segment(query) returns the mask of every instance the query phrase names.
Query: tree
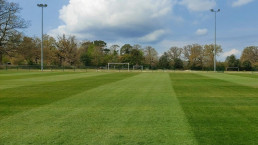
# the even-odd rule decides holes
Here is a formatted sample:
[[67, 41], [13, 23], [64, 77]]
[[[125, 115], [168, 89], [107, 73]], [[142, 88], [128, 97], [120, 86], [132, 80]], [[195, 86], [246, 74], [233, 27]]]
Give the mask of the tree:
[[176, 68], [180, 66], [177, 66], [181, 64], [179, 64], [181, 60], [180, 58], [183, 50], [184, 49], [177, 47], [172, 47], [167, 51], [169, 52], [167, 52], [170, 58], [170, 65]]
[[104, 50], [107, 44], [107, 43], [101, 40], [96, 40], [93, 42], [95, 46], [102, 48]]
[[131, 52], [133, 48], [130, 44], [126, 44], [122, 46], [120, 51], [120, 55], [129, 54], [131, 53], [129, 52]]
[[78, 52], [78, 54], [80, 57], [80, 62], [82, 62], [85, 66], [89, 66], [92, 65], [92, 61], [94, 48], [94, 44], [93, 43], [89, 41], [84, 41], [86, 42], [82, 42]]
[[[25, 60], [21, 58], [24, 58], [21, 56], [17, 56], [19, 55], [18, 52], [19, 47], [20, 49], [20, 44], [21, 44], [23, 40], [23, 35], [22, 37], [21, 33], [15, 32], [15, 33], [7, 38], [9, 39], [4, 45], [4, 47], [2, 47], [5, 53], [4, 53], [6, 58], [7, 56], [9, 59], [10, 61], [8, 61], [9, 62], [11, 61], [14, 65], [15, 64], [24, 64], [20, 62], [24, 61]], [[18, 59], [19, 57], [19, 61]]]
[[141, 65], [144, 59], [143, 54], [143, 52], [139, 49], [132, 49], [129, 54], [125, 54], [120, 57], [120, 62], [125, 63], [130, 63], [130, 65]]
[[58, 42], [56, 43], [57, 49], [57, 55], [59, 59], [59, 65], [73, 65], [77, 63], [78, 62], [77, 57], [77, 44], [75, 42], [75, 37], [73, 36], [66, 38], [66, 37], [64, 34], [62, 37], [58, 37]]
[[105, 48], [103, 51], [105, 54], [106, 55], [110, 53], [110, 49]]
[[238, 60], [234, 54], [231, 55], [226, 58], [226, 61], [227, 67], [239, 67], [240, 65], [240, 63], [239, 58]]
[[158, 64], [158, 54], [156, 50], [150, 46], [146, 46], [148, 47], [145, 47], [144, 52], [145, 64], [151, 68], [156, 64]]
[[110, 61], [113, 62], [118, 62], [119, 58], [119, 47], [121, 46], [117, 45], [112, 45], [110, 48], [110, 53], [111, 57]]
[[[214, 67], [214, 45], [212, 44], [208, 44], [210, 45], [204, 45], [203, 56], [204, 54], [203, 63], [204, 67], [208, 68], [210, 69]], [[222, 53], [222, 49], [220, 45], [217, 45], [216, 48], [216, 56], [219, 56], [220, 53]]]
[[217, 62], [216, 66], [216, 70], [219, 71], [225, 71], [225, 62]]
[[33, 64], [37, 64], [38, 61], [40, 57], [40, 50], [38, 46], [37, 48], [37, 40], [29, 37], [23, 37], [23, 40], [19, 46], [19, 49], [17, 50], [18, 54], [19, 54], [26, 60], [26, 64], [33, 65]]
[[181, 48], [175, 47], [171, 47], [168, 52], [169, 55], [172, 61], [173, 60], [174, 62], [175, 59], [179, 59], [181, 56], [183, 49]]
[[12, 3], [5, 1], [7, 0], [0, 0], [0, 64], [1, 66], [2, 62], [3, 55], [10, 53], [14, 48], [10, 49], [10, 47], [6, 47], [6, 43], [12, 39], [10, 38], [15, 36], [13, 35], [17, 35], [17, 29], [18, 29], [26, 28], [28, 25], [28, 23], [18, 15], [21, 9], [18, 4], [11, 2]]
[[91, 59], [92, 59], [90, 55], [88, 54], [90, 53], [83, 53], [82, 55], [81, 53], [80, 60], [85, 66], [90, 66], [91, 64]]
[[169, 54], [167, 52], [163, 52], [165, 53], [160, 57], [159, 62], [159, 67], [163, 69], [169, 69], [170, 67], [170, 61]]
[[[106, 47], [106, 43], [104, 41], [98, 40], [100, 41], [94, 41], [93, 49], [92, 54], [92, 64], [95, 66], [99, 66], [103, 65], [104, 59], [105, 54], [104, 56], [104, 50]], [[104, 65], [106, 65], [105, 63]]]
[[247, 71], [251, 71], [252, 69], [252, 65], [250, 61], [248, 60], [244, 61], [242, 64], [243, 70]]
[[246, 61], [250, 61], [252, 65], [253, 66], [258, 65], [257, 62], [258, 64], [258, 46], [248, 46], [250, 47], [246, 47], [243, 51], [240, 59], [242, 63]]
[[110, 50], [111, 54], [118, 55], [119, 47], [121, 46], [114, 44], [116, 45], [112, 45], [110, 48]]
[[131, 59], [131, 58], [130, 54], [125, 54], [123, 55], [119, 58], [119, 60], [120, 62], [125, 63], [130, 63]]
[[183, 51], [184, 57], [188, 62], [188, 66], [192, 69], [202, 69], [203, 65], [203, 47], [201, 45], [197, 44], [192, 44], [194, 45], [188, 45], [184, 47]]
[[130, 64], [135, 65], [141, 65], [144, 58], [143, 56], [143, 52], [141, 50], [137, 49], [133, 49], [130, 54], [130, 62], [129, 60]]
[[[58, 59], [56, 55], [58, 50], [57, 50], [56, 46], [57, 42], [56, 42], [55, 38], [52, 37], [48, 35], [44, 35], [44, 42], [43, 40], [44, 48], [44, 52], [43, 50], [44, 56], [44, 63], [47, 65], [57, 65], [58, 63]], [[40, 50], [40, 39], [37, 39], [38, 47]]]
[[141, 45], [137, 44], [136, 44], [132, 46], [132, 49], [142, 49]]
[[183, 67], [183, 61], [179, 58], [175, 58], [174, 61], [174, 68], [177, 69], [182, 69]]

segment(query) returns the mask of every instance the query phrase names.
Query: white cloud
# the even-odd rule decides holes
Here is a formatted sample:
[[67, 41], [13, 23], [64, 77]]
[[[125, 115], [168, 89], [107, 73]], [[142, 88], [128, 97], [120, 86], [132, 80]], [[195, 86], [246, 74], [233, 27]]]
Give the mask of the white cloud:
[[176, 4], [176, 0], [112, 0], [70, 0], [69, 4], [61, 9], [59, 18], [65, 23], [61, 26], [55, 29], [50, 31], [49, 33], [55, 35], [67, 34], [71, 35], [75, 35], [81, 39], [95, 39], [93, 38], [101, 39], [106, 38], [110, 39], [113, 37], [121, 37], [130, 38], [134, 37], [138, 39], [140, 38], [145, 39], [143, 38], [149, 39], [149, 41], [153, 40], [159, 37], [159, 36], [163, 32], [155, 30], [160, 30], [163, 26], [162, 18], [169, 17], [172, 11], [173, 6]]
[[255, 1], [253, 0], [238, 0], [232, 3], [232, 7], [237, 7], [248, 4], [249, 3]]
[[201, 36], [202, 35], [206, 35], [208, 32], [209, 31], [205, 28], [203, 29], [198, 29], [195, 34]]
[[185, 6], [189, 9], [187, 10], [194, 11], [206, 11], [210, 9], [215, 7], [216, 5], [216, 4], [215, 0], [182, 0], [178, 3]]
[[143, 42], [151, 42], [159, 40], [157, 39], [159, 38], [166, 33], [165, 32], [164, 30], [157, 30], [144, 36], [138, 39]]
[[240, 51], [236, 49], [231, 49], [231, 50], [223, 53], [222, 56], [225, 57], [232, 55], [232, 54], [237, 56], [241, 54], [241, 51]]

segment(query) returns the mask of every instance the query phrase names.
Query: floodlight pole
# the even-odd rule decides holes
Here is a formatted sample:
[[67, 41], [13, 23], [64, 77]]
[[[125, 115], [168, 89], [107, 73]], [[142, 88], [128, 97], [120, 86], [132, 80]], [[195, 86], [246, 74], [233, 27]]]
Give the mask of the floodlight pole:
[[43, 71], [43, 8], [48, 6], [46, 5], [48, 4], [37, 4], [37, 6], [42, 8], [42, 30], [41, 43], [41, 71]]
[[217, 10], [211, 9], [212, 10], [210, 11], [215, 13], [215, 40], [214, 53], [214, 72], [216, 72], [216, 46], [217, 48], [216, 43], [216, 28], [217, 30], [216, 23], [216, 17], [218, 16], [216, 16], [219, 11], [220, 13], [220, 9]]

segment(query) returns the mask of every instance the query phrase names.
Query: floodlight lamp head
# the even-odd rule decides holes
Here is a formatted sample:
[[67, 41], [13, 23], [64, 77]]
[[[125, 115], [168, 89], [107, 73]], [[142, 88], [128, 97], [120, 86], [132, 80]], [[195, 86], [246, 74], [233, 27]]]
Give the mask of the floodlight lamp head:
[[218, 9], [218, 12], [220, 12], [220, 9]]
[[38, 7], [47, 7], [47, 4], [37, 4]]
[[214, 9], [210, 9], [211, 12], [214, 12]]

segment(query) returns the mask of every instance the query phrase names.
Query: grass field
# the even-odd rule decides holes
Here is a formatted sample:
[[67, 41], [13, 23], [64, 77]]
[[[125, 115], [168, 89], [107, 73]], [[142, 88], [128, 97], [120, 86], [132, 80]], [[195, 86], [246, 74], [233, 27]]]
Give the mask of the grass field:
[[254, 145], [258, 143], [258, 75], [249, 73], [207, 73], [203, 72], [193, 73], [176, 72], [166, 73], [161, 73], [151, 72], [147, 73], [83, 72], [22, 72], [0, 71], [0, 144], [65, 144], [69, 145], [73, 144], [94, 145], [118, 145], [122, 144], [135, 145], [166, 145], [201, 144], [205, 145], [238, 144]]

